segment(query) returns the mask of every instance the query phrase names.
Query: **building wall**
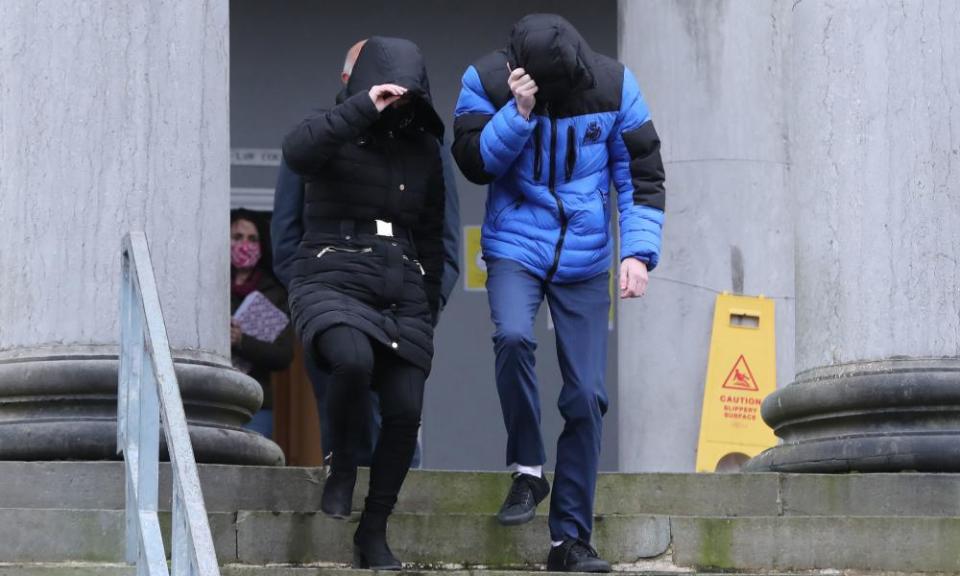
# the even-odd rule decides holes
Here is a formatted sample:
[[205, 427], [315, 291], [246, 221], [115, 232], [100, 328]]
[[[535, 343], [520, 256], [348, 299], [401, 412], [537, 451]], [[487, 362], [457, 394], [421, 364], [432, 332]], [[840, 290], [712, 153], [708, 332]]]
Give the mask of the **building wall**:
[[785, 98], [791, 1], [757, 2], [750, 0], [662, 0], [647, 2], [620, 1], [620, 52], [622, 60], [633, 69], [645, 94], [661, 139], [667, 179], [667, 203], [661, 266], [652, 273], [648, 297], [622, 306], [620, 321], [620, 467], [626, 471], [688, 472], [694, 469], [715, 299], [721, 290], [776, 298], [777, 386], [787, 385], [794, 377], [794, 243], [792, 198], [788, 191], [789, 164]]
[[[574, 23], [596, 50], [612, 55], [617, 53], [617, 6], [615, 0], [580, 2], [573, 0], [454, 2], [439, 0], [324, 2], [231, 0], [231, 136], [233, 149], [277, 149], [284, 133], [314, 108], [330, 106], [339, 90], [339, 77], [346, 48], [359, 39], [374, 34], [407, 37], [419, 44], [427, 61], [436, 108], [450, 130], [462, 72], [475, 58], [504, 45], [513, 22], [530, 12], [558, 12]], [[424, 465], [433, 468], [460, 469], [502, 469], [506, 442], [493, 375], [492, 327], [485, 292], [464, 292], [462, 280], [443, 316], [437, 333], [434, 371], [428, 383], [423, 429]], [[554, 405], [561, 386], [553, 336], [548, 328], [545, 306], [537, 321], [538, 363], [544, 412], [543, 425], [550, 464], [562, 422]], [[274, 187], [275, 166], [232, 166], [235, 206], [242, 198], [254, 208], [264, 203], [249, 191]], [[608, 360], [608, 376], [612, 410], [607, 414], [602, 466], [608, 470], [617, 468], [617, 417], [616, 339], [612, 338]], [[481, 224], [486, 189], [469, 183], [458, 174], [462, 225]]]

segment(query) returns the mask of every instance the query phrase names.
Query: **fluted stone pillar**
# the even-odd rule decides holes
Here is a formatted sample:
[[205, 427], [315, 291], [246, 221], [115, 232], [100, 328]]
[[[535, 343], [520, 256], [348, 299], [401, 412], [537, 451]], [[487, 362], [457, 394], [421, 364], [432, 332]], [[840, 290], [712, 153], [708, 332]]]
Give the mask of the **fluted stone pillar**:
[[791, 191], [797, 200], [797, 379], [765, 401], [762, 414], [784, 443], [753, 460], [751, 470], [839, 471], [960, 470], [960, 142], [960, 4], [946, 1], [879, 2], [859, 0], [847, 2], [797, 2], [794, 7], [789, 84]]
[[647, 297], [620, 304], [619, 325], [620, 466], [625, 471], [694, 471], [704, 386], [716, 292], [728, 291], [776, 298], [777, 364], [780, 384], [793, 377], [794, 292], [792, 200], [788, 191], [787, 131], [784, 110], [784, 48], [789, 31], [790, 1], [758, 2], [750, 0], [659, 0], [655, 2], [620, 1], [620, 59], [634, 71], [647, 99], [661, 140], [667, 180], [667, 202], [661, 265], [652, 273]]
[[0, 459], [94, 459], [115, 457], [120, 241], [126, 230], [144, 229], [148, 236], [164, 312], [197, 456], [200, 461], [271, 464], [283, 461], [278, 446], [239, 428], [261, 404], [258, 383], [229, 367], [228, 245], [229, 173], [228, 78], [228, 0], [152, 0], [108, 1], [6, 0], [0, 10]]

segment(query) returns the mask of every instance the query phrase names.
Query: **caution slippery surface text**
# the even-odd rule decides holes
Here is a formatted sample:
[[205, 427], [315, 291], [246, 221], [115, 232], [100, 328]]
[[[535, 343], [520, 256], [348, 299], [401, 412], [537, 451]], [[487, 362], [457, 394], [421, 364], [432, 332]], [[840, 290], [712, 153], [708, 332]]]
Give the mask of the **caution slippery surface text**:
[[776, 438], [770, 428], [763, 422], [760, 412], [763, 399], [776, 389], [775, 332], [774, 302], [770, 299], [723, 294], [717, 297], [701, 420], [696, 467], [698, 472], [707, 472], [730, 466], [734, 467], [776, 443]]

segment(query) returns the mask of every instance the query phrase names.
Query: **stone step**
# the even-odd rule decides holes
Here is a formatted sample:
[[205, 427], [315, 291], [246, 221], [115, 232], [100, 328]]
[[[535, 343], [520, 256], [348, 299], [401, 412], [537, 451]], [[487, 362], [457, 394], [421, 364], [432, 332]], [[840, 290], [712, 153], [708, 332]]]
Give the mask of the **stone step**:
[[[501, 527], [491, 515], [431, 514], [395, 514], [389, 523], [388, 538], [394, 551], [406, 562], [433, 568], [454, 565], [498, 567], [530, 567], [545, 563], [550, 544], [546, 517], [541, 515], [527, 525], [509, 528]], [[352, 559], [352, 539], [357, 517], [345, 522], [330, 519], [322, 514], [251, 512], [240, 512], [237, 521], [238, 561], [248, 564], [332, 562], [347, 563]], [[596, 522], [594, 543], [608, 561], [618, 564], [631, 564], [641, 559], [661, 557], [670, 546], [670, 523], [666, 516], [608, 516]]]
[[[397, 513], [391, 517], [389, 537], [392, 545], [406, 560], [419, 566], [477, 565], [510, 567], [543, 564], [549, 545], [546, 518], [540, 517], [522, 527], [507, 529], [499, 526], [490, 515], [423, 515]], [[242, 511], [238, 513], [209, 513], [210, 524], [218, 559], [224, 563], [262, 564], [279, 563], [305, 564], [319, 562], [348, 564], [352, 557], [352, 537], [358, 517], [345, 521], [330, 519], [322, 514], [289, 512]], [[124, 513], [118, 510], [0, 509], [0, 562], [117, 562], [123, 560]], [[665, 517], [643, 516], [617, 516], [597, 522], [597, 543], [606, 547], [609, 561], [629, 564], [639, 558], [661, 556], [669, 546], [669, 520]], [[169, 535], [169, 513], [159, 516], [165, 537]]]
[[[124, 564], [106, 563], [48, 563], [44, 564], [0, 564], [0, 576], [135, 576], [135, 569]], [[233, 564], [220, 566], [221, 576], [370, 576], [370, 571], [335, 567], [278, 565], [266, 566], [253, 566]], [[476, 576], [481, 573], [485, 576], [529, 576], [530, 571], [468, 570], [406, 570], [399, 572], [397, 576]], [[711, 576], [710, 573], [687, 571], [630, 570], [617, 572], [624, 576]], [[747, 573], [739, 573], [738, 576], [753, 576]], [[766, 572], [763, 576], [776, 576]], [[537, 572], [541, 574], [552, 574], [548, 572]]]
[[928, 517], [781, 517], [710, 518], [678, 517], [671, 519], [673, 562], [679, 566], [717, 570], [762, 570], [787, 571], [829, 569], [838, 570], [867, 570], [881, 572], [936, 572], [957, 574], [960, 570], [960, 518]]
[[[120, 510], [125, 506], [125, 492], [123, 466], [122, 462], [0, 462], [0, 476], [3, 480], [3, 488], [0, 492], [0, 508], [89, 509]], [[216, 465], [199, 465], [198, 469], [206, 505], [209, 512], [235, 512], [239, 510], [274, 510], [307, 511], [317, 510], [325, 474], [322, 468], [265, 467]], [[169, 463], [160, 463], [160, 509], [169, 510], [171, 487]]]
[[[628, 571], [642, 571], [644, 565], [665, 569], [790, 572], [823, 569], [840, 569], [906, 572], [960, 572], [960, 518], [934, 517], [716, 517], [611, 515], [597, 518], [594, 542], [602, 556]], [[390, 541], [395, 551], [410, 565], [425, 568], [534, 568], [543, 565], [548, 547], [546, 523], [542, 515], [526, 526], [501, 528], [490, 515], [420, 514], [395, 514], [390, 523]], [[350, 543], [356, 520], [338, 521], [313, 513], [246, 511], [210, 514], [217, 554], [222, 563], [260, 566], [272, 564], [346, 564], [350, 558]], [[122, 511], [82, 510], [0, 509], [0, 563], [65, 562], [122, 562], [124, 517]]]
[[[608, 514], [690, 516], [960, 516], [960, 474], [863, 474], [831, 475], [764, 474], [600, 474], [595, 512], [602, 516]], [[121, 509], [125, 503], [122, 469], [120, 462], [0, 462], [3, 488], [0, 492], [0, 508]], [[308, 512], [317, 511], [325, 472], [318, 468], [253, 467], [201, 465], [199, 471], [209, 512], [230, 512], [258, 510]], [[509, 486], [510, 476], [501, 472], [463, 472], [411, 471], [398, 502], [399, 512], [455, 514], [495, 514]], [[161, 505], [168, 508], [170, 487], [168, 466], [161, 465]], [[366, 485], [366, 470], [361, 470], [354, 505], [359, 510]]]

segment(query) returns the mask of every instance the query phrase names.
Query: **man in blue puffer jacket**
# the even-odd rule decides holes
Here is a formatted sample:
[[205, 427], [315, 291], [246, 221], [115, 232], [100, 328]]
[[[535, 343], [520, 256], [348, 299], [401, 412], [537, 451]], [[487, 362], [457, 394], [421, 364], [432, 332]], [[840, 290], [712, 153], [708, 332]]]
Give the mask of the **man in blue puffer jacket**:
[[466, 70], [456, 110], [454, 156], [466, 177], [477, 184], [490, 184], [481, 244], [488, 271], [487, 288], [495, 330], [496, 378], [508, 439], [506, 463], [515, 468], [513, 485], [497, 517], [503, 525], [527, 523], [551, 489], [541, 473], [545, 455], [540, 429], [540, 406], [534, 364], [534, 319], [545, 296], [554, 321], [563, 385], [558, 404], [566, 425], [559, 439], [549, 522], [552, 543], [547, 570], [603, 572], [611, 570], [591, 546], [593, 504], [602, 433], [602, 417], [608, 407], [605, 385], [609, 298], [607, 277], [615, 242], [610, 230], [611, 185], [615, 185], [620, 235], [620, 294], [623, 299], [644, 295], [648, 272], [658, 264], [665, 195], [659, 139], [634, 76], [621, 63], [593, 52], [571, 24], [557, 15], [533, 14], [520, 20], [512, 31], [508, 47], [481, 58]]

